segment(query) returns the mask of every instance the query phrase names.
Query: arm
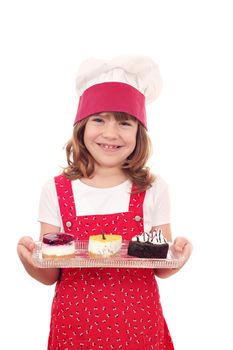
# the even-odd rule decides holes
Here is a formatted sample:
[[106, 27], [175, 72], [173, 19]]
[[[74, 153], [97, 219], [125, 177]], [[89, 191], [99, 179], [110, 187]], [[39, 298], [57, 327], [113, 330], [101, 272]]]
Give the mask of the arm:
[[[182, 266], [182, 267], [175, 269], [155, 269], [155, 275], [161, 278], [166, 278], [171, 276], [178, 272], [184, 265], [186, 263], [190, 256], [192, 251], [192, 246], [191, 242], [187, 239], [183, 237], [177, 237], [174, 241], [172, 246], [171, 248], [174, 253], [179, 254], [184, 257], [184, 262]], [[171, 228], [170, 224], [166, 224], [164, 225], [152, 227], [152, 230], [157, 229], [162, 229], [164, 237], [166, 238], [168, 242], [172, 242], [172, 237]]]
[[[51, 285], [57, 281], [59, 274], [60, 269], [56, 268], [44, 268], [46, 269], [36, 267], [33, 263], [32, 258], [32, 252], [35, 247], [35, 243], [33, 241], [31, 237], [25, 236], [19, 240], [17, 247], [17, 251], [20, 259], [25, 269], [30, 276], [42, 283], [47, 285]], [[54, 232], [59, 232], [60, 228], [56, 226], [50, 225], [45, 223], [41, 223], [40, 240], [45, 233]]]

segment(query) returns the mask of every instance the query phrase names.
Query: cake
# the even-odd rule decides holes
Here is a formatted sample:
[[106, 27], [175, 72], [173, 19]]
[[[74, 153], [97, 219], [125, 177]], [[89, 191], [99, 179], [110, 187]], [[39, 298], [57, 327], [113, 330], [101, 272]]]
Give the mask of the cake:
[[69, 258], [74, 257], [75, 253], [75, 243], [74, 236], [70, 234], [64, 233], [48, 233], [43, 236], [42, 243], [42, 257], [46, 259], [65, 259]]
[[161, 229], [157, 230], [152, 231], [154, 232], [147, 233], [145, 232], [138, 236], [133, 237], [128, 246], [128, 255], [137, 257], [142, 258], [155, 258], [162, 259], [167, 257], [167, 256], [169, 245], [163, 235]]
[[121, 235], [113, 234], [99, 234], [97, 235], [91, 235], [89, 238], [88, 247], [88, 251], [90, 255], [98, 257], [109, 257], [115, 254], [119, 251], [120, 251], [122, 243], [122, 237]]

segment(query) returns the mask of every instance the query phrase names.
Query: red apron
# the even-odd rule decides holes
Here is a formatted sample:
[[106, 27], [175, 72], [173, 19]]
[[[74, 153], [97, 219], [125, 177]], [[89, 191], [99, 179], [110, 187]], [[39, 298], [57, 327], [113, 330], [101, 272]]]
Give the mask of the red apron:
[[[161, 308], [158, 288], [154, 275], [153, 269], [113, 268], [66, 268], [61, 270], [61, 276], [56, 286], [56, 290], [52, 306], [51, 321], [48, 350], [74, 350], [84, 349], [89, 350], [102, 349], [106, 350], [113, 349], [147, 350], [151, 349], [158, 350], [174, 350], [173, 346]], [[103, 215], [97, 215], [77, 216], [75, 208], [74, 199], [70, 180], [61, 175], [55, 178], [56, 187], [64, 230], [75, 235], [76, 239], [87, 240], [91, 234], [120, 232], [124, 240], [129, 240], [136, 234], [143, 232], [143, 204], [145, 193], [131, 194], [128, 212]]]

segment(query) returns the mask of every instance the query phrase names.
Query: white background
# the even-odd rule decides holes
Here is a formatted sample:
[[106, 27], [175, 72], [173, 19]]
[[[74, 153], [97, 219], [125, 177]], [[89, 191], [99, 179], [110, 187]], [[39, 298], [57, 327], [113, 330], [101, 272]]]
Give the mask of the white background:
[[233, 114], [232, 100], [233, 62], [232, 44], [233, 16], [229, 1], [180, 1], [128, 1], [124, 0], [112, 1], [49, 1], [15, 1], [7, 0], [0, 3], [0, 20], [1, 52], [0, 56], [1, 178], [0, 186], [1, 210], [1, 294], [0, 302], [1, 332], [1, 349], [46, 350], [49, 325], [50, 306], [54, 288], [41, 285], [27, 276], [16, 255], [16, 244], [21, 235], [31, 235], [34, 239], [38, 238], [37, 210], [41, 187], [45, 181], [60, 172], [60, 167], [65, 165], [65, 154], [63, 147], [70, 136], [78, 102], [75, 92], [75, 75], [80, 61], [91, 56], [102, 58], [110, 58], [116, 55], [137, 53], [150, 56], [159, 64], [163, 80], [163, 91], [158, 100], [148, 108], [149, 131], [154, 145], [154, 155], [151, 163], [153, 170], [163, 176], [170, 186], [173, 236], [184, 235], [192, 240], [194, 247], [193, 254], [188, 264], [177, 274], [169, 279], [159, 281], [163, 309], [177, 350], [216, 349], [232, 349], [232, 288], [230, 284], [232, 273], [231, 245], [232, 241], [232, 152], [233, 146], [231, 121]]

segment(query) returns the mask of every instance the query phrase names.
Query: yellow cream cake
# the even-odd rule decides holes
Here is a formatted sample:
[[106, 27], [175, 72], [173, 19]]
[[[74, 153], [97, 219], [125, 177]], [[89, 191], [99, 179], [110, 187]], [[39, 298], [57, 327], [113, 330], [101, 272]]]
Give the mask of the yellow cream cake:
[[99, 234], [97, 235], [91, 235], [89, 238], [88, 247], [88, 251], [92, 256], [96, 256], [109, 257], [115, 254], [119, 251], [120, 251], [122, 243], [122, 237], [121, 235], [113, 234]]

